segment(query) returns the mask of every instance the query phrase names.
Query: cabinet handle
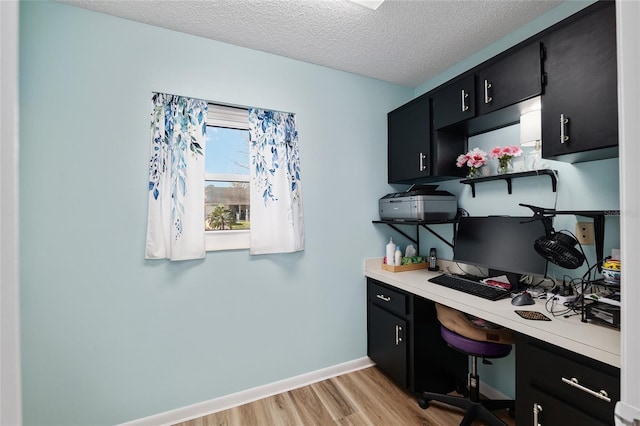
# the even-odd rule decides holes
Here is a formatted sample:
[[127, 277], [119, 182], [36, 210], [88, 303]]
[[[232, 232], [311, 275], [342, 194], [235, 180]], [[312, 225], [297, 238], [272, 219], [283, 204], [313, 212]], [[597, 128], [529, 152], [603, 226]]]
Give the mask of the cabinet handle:
[[466, 99], [468, 98], [468, 94], [466, 93], [464, 89], [462, 89], [461, 92], [461, 108], [462, 112], [466, 112], [469, 108], [469, 107], [466, 103]]
[[386, 302], [389, 302], [391, 299], [391, 297], [387, 297], [382, 294], [377, 294], [376, 296], [377, 298], [382, 300]]
[[395, 343], [397, 347], [402, 341], [402, 335], [401, 337], [402, 327], [397, 325], [395, 327]]
[[563, 144], [570, 139], [568, 135], [566, 135], [566, 125], [567, 125], [569, 121], [570, 120], [563, 115], [565, 114], [561, 114], [560, 117], [560, 140], [561, 144]]
[[423, 172], [422, 171], [426, 170], [426, 166], [424, 163], [425, 158], [426, 160], [426, 155], [424, 155], [421, 151], [419, 154], [419, 171]]
[[488, 103], [492, 102], [492, 97], [489, 96], [489, 90], [492, 86], [492, 84], [485, 79], [484, 82], [484, 90], [485, 104], [490, 104]]
[[605, 390], [595, 391], [584, 386], [579, 384], [579, 381], [575, 378], [567, 379], [562, 376], [562, 382], [563, 382], [582, 391], [607, 402], [611, 402], [611, 398], [609, 398], [608, 394]]
[[538, 415], [543, 411], [542, 406], [536, 403], [534, 403], [533, 406], [533, 425], [536, 426], [540, 426]]

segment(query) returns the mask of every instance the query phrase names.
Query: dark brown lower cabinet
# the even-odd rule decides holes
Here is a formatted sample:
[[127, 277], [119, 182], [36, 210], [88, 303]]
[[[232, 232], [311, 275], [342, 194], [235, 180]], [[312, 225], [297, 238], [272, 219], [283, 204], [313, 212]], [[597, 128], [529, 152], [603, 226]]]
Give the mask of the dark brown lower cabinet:
[[407, 322], [401, 318], [394, 315], [388, 312], [374, 304], [368, 306], [369, 328], [375, 332], [370, 335], [368, 342], [368, 356], [375, 361], [378, 366], [402, 388], [407, 388], [408, 380], [407, 371], [408, 361], [408, 354], [406, 340]]
[[614, 406], [620, 397], [620, 370], [612, 366], [524, 335], [519, 334], [516, 343], [516, 413], [517, 425], [537, 425], [541, 426], [574, 425], [586, 426], [597, 425], [614, 425]]
[[440, 325], [436, 316], [435, 303], [369, 278], [367, 278], [367, 309], [368, 355], [386, 375], [401, 387], [417, 394], [426, 391], [446, 393], [465, 386], [468, 361], [466, 356], [448, 347], [440, 335]]

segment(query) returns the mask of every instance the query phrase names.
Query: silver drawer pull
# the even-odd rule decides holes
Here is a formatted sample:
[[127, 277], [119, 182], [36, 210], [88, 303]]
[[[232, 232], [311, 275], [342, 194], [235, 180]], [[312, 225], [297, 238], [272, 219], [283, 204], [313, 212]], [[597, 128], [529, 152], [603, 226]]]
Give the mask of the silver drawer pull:
[[402, 327], [397, 325], [395, 327], [395, 342], [396, 346], [399, 346], [400, 343], [402, 343], [402, 335], [401, 337]]
[[567, 379], [563, 377], [561, 381], [569, 385], [589, 394], [595, 397], [603, 400], [607, 402], [611, 402], [611, 400], [608, 395], [608, 394], [605, 390], [595, 391], [584, 386], [580, 384], [576, 378]]
[[466, 112], [469, 108], [470, 107], [466, 104], [466, 100], [468, 96], [468, 95], [463, 88], [461, 91], [461, 110], [462, 112]]
[[569, 136], [566, 133], [566, 126], [569, 122], [569, 120], [564, 114], [560, 114], [560, 143], [563, 144], [567, 141], [569, 140]]
[[421, 151], [419, 154], [419, 171], [423, 171], [426, 170], [425, 159], [426, 161], [426, 155], [424, 155]]
[[534, 403], [533, 406], [533, 425], [536, 426], [541, 426], [539, 422], [539, 412], [540, 414], [543, 410], [542, 406], [536, 403]]
[[485, 104], [487, 104], [491, 103], [493, 99], [492, 98], [489, 94], [489, 90], [492, 86], [492, 85], [489, 81], [485, 79], [484, 82], [484, 95], [485, 101], [484, 99]]
[[382, 294], [377, 294], [376, 296], [377, 298], [382, 300], [386, 302], [389, 302], [391, 299], [391, 297], [387, 297]]

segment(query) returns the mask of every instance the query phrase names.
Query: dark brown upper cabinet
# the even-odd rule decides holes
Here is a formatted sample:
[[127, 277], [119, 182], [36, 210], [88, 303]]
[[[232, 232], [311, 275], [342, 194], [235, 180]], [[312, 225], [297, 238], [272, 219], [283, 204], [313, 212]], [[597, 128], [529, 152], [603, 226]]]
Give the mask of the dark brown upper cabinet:
[[543, 157], [568, 162], [577, 162], [616, 157], [618, 153], [618, 116], [617, 93], [616, 36], [615, 2], [598, 2], [591, 8], [589, 13], [547, 34], [542, 40], [546, 49], [545, 71], [547, 75], [547, 82], [542, 102], [542, 125]]
[[590, 6], [427, 93], [388, 113], [388, 183], [417, 183], [462, 177], [464, 169], [454, 167], [457, 156], [467, 151], [468, 137], [518, 123], [521, 114], [540, 100], [542, 107], [542, 154], [544, 158], [569, 162], [588, 161], [616, 157], [618, 153], [618, 124], [615, 3], [611, 1], [599, 1]]
[[441, 129], [447, 126], [475, 117], [476, 111], [476, 105], [475, 79], [472, 75], [459, 80], [455, 81], [433, 94], [432, 100], [433, 110], [433, 121], [435, 129]]
[[[455, 129], [469, 135], [480, 133], [513, 123], [518, 120], [521, 108], [516, 107], [523, 102], [536, 97], [542, 93], [544, 76], [542, 67], [544, 51], [541, 44], [536, 41], [509, 51], [446, 85], [432, 93], [433, 104], [432, 109], [434, 130]], [[507, 110], [506, 107], [517, 106]], [[493, 115], [497, 110], [503, 110]]]
[[395, 183], [409, 182], [413, 180], [431, 176], [431, 157], [430, 124], [430, 101], [428, 97], [422, 96], [388, 113], [388, 183]]
[[456, 135], [451, 136], [446, 134], [434, 135], [431, 128], [431, 98], [426, 94], [388, 113], [388, 182], [409, 184], [437, 180], [461, 177], [463, 170], [456, 167], [455, 162], [457, 157], [465, 148], [466, 141]]
[[476, 90], [478, 101], [478, 115], [487, 114], [505, 107], [516, 104], [542, 94], [542, 83], [543, 75], [542, 64], [543, 50], [540, 42], [534, 42], [511, 52], [503, 58], [487, 66], [480, 69], [476, 72]]

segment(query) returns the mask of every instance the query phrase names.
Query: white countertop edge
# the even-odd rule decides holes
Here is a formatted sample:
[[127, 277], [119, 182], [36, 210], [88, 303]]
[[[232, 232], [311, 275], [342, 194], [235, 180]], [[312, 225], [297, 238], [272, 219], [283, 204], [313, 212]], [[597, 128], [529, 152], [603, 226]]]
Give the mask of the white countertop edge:
[[[619, 368], [621, 364], [620, 331], [592, 323], [583, 323], [578, 315], [567, 318], [561, 316], [555, 317], [547, 311], [543, 300], [537, 300], [535, 305], [518, 307], [511, 305], [509, 298], [493, 302], [428, 282], [429, 278], [440, 274], [440, 272], [432, 272], [425, 269], [394, 273], [382, 269], [382, 258], [364, 259], [363, 265], [364, 275], [416, 295], [470, 314], [530, 336]], [[533, 310], [543, 313], [553, 321], [525, 320], [515, 313], [516, 309]]]

